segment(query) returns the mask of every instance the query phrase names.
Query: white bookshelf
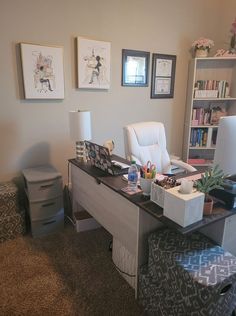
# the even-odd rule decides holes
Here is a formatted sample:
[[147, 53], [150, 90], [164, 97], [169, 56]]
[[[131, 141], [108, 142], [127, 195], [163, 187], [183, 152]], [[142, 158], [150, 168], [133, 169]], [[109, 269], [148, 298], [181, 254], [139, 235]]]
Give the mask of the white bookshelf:
[[[187, 162], [190, 158], [190, 163], [194, 166], [208, 166], [212, 164], [214, 156], [218, 125], [193, 124], [192, 117], [193, 119], [193, 110], [204, 109], [204, 111], [211, 110], [212, 108], [221, 107], [226, 109], [228, 115], [236, 115], [236, 57], [207, 57], [205, 58], [196, 58], [190, 61], [189, 68], [188, 84], [187, 88], [186, 107], [184, 130], [183, 153], [183, 160]], [[227, 97], [211, 98], [206, 97], [200, 98], [194, 98], [196, 88], [195, 83], [200, 80], [203, 81], [222, 81], [224, 80], [228, 82], [229, 86], [229, 93]], [[204, 136], [204, 144], [195, 144], [193, 141], [193, 130], [201, 129], [200, 133], [204, 133], [208, 136]], [[198, 158], [198, 162], [194, 160]]]

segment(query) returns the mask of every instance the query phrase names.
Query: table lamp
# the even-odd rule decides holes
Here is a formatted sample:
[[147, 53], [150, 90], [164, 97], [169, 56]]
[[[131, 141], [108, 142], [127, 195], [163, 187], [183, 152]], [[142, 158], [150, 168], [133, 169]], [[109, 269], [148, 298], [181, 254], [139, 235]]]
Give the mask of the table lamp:
[[70, 138], [76, 142], [76, 158], [80, 160], [84, 160], [86, 156], [85, 154], [85, 150], [84, 141], [87, 140], [91, 140], [91, 119], [90, 112], [88, 111], [81, 111], [77, 110], [79, 111], [71, 111], [69, 112], [70, 132]]

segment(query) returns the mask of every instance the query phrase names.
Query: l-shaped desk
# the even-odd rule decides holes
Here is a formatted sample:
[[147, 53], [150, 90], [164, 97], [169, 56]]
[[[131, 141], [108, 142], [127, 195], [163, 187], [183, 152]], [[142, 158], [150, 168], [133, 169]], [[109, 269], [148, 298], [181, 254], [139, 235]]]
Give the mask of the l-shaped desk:
[[[138, 275], [139, 267], [143, 264], [147, 262], [148, 249], [147, 244], [147, 239], [150, 233], [164, 224], [169, 226], [183, 234], [191, 233], [195, 230], [201, 230], [214, 240], [214, 225], [218, 225], [217, 237], [215, 239], [219, 244], [223, 245], [225, 237], [226, 226], [228, 226], [236, 223], [235, 212], [226, 210], [221, 207], [215, 208], [213, 214], [205, 217], [200, 221], [184, 228], [175, 223], [163, 215], [163, 209], [145, 197], [140, 193], [133, 195], [129, 195], [120, 190], [128, 184], [121, 176], [111, 176], [97, 168], [91, 166], [89, 162], [81, 162], [76, 159], [70, 159], [72, 188], [73, 212], [79, 210], [81, 206], [89, 212], [113, 237], [113, 260], [120, 270], [125, 270], [130, 276], [123, 274], [122, 275], [126, 280], [135, 290], [135, 294], [137, 298]], [[115, 155], [114, 159], [126, 162], [125, 160]]]

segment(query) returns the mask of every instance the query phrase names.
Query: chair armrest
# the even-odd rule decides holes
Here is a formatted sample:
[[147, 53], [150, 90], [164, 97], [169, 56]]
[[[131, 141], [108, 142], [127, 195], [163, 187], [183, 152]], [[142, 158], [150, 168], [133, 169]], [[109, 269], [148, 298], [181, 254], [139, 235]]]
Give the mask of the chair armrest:
[[187, 163], [184, 162], [180, 160], [172, 159], [171, 160], [171, 164], [176, 165], [176, 166], [184, 169], [190, 172], [198, 171], [197, 170], [197, 169]]

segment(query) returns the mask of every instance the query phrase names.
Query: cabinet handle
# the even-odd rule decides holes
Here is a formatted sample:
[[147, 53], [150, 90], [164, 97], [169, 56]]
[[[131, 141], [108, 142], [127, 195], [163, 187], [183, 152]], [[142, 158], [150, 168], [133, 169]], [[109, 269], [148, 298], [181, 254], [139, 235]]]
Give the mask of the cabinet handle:
[[53, 186], [53, 184], [48, 184], [46, 185], [41, 185], [40, 188], [41, 189], [43, 190]]
[[51, 206], [55, 204], [55, 202], [51, 202], [49, 203], [43, 204], [42, 207], [46, 207]]
[[56, 222], [56, 220], [54, 220], [50, 221], [42, 224], [45, 226]]

